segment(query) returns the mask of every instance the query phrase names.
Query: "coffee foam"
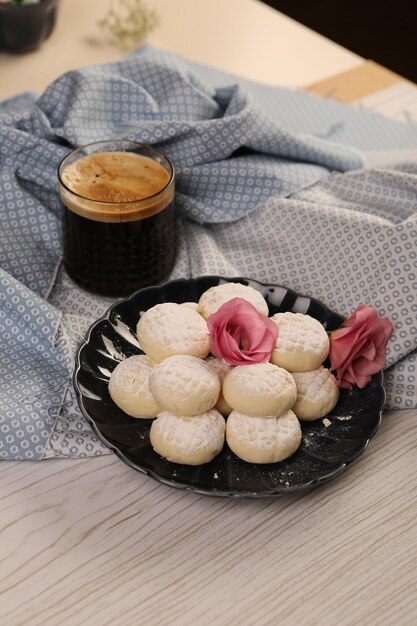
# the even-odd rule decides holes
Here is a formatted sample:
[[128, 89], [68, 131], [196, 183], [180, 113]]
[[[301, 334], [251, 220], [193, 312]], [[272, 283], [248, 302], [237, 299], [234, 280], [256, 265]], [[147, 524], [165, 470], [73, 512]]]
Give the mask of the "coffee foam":
[[150, 158], [130, 152], [103, 152], [82, 157], [66, 167], [61, 174], [62, 180], [67, 189], [60, 185], [60, 195], [63, 202], [70, 210], [84, 217], [98, 221], [115, 222], [131, 221], [151, 216], [161, 211], [172, 201], [174, 193], [174, 185], [169, 185], [170, 173], [156, 161]]

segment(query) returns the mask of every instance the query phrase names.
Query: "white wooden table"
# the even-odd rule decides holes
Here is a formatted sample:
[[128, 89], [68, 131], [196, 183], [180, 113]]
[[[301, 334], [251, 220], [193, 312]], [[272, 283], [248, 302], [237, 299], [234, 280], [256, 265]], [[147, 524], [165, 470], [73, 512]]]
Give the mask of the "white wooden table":
[[[252, 79], [275, 84], [303, 86], [359, 65], [362, 59], [256, 0], [147, 0], [147, 4], [155, 8], [160, 16], [160, 27], [148, 38], [150, 43], [222, 69], [244, 75]], [[106, 41], [103, 32], [97, 26], [97, 21], [106, 14], [111, 0], [60, 0], [60, 9], [56, 28], [48, 41], [38, 50], [28, 55], [14, 56], [0, 52], [0, 99], [26, 90], [41, 91], [63, 72], [77, 67], [114, 61], [122, 57], [126, 53]]]
[[[417, 499], [416, 470], [417, 410], [386, 413], [381, 428], [361, 458], [335, 480], [304, 495], [274, 499], [240, 501], [208, 498], [171, 489], [127, 467], [113, 455], [96, 459], [0, 463], [0, 624], [10, 626], [135, 624], [188, 626], [213, 625], [317, 625], [406, 626], [417, 623], [416, 593], [417, 579], [415, 560]], [[254, 0], [154, 0], [163, 22], [152, 38], [153, 43], [219, 67], [272, 83], [291, 85], [308, 84], [359, 64], [361, 59]], [[101, 0], [63, 0], [58, 27], [50, 40], [37, 52], [25, 57], [0, 56], [0, 98], [28, 89], [40, 90], [63, 71], [80, 65], [115, 60], [123, 54], [112, 46], [91, 42], [96, 35], [95, 22], [104, 12]]]

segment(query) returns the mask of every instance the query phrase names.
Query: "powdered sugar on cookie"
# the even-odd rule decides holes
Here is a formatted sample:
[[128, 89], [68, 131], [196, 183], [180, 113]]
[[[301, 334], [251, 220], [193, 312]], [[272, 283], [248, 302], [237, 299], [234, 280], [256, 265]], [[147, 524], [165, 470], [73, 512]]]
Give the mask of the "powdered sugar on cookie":
[[329, 340], [326, 331], [320, 322], [308, 315], [299, 313], [285, 312], [273, 315], [271, 319], [277, 326], [279, 331], [276, 346], [271, 355], [271, 362], [291, 372], [309, 371], [316, 368], [323, 363], [329, 352]]
[[137, 334], [139, 342], [144, 352], [154, 361], [159, 362], [170, 356], [181, 354], [196, 356], [203, 359], [208, 355], [210, 348], [210, 338], [205, 320], [195, 311], [190, 308], [174, 303], [160, 303], [151, 308], [142, 315], [137, 325]]

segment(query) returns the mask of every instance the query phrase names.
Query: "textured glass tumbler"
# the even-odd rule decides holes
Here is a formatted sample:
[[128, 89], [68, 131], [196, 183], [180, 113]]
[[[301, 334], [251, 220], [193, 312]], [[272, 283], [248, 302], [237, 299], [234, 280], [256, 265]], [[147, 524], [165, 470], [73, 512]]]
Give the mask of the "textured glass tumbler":
[[[70, 153], [61, 163], [58, 171], [59, 191], [62, 207], [64, 265], [69, 275], [81, 286], [90, 291], [107, 296], [125, 296], [142, 287], [159, 284], [168, 278], [175, 262], [176, 246], [174, 205], [175, 173], [171, 163], [158, 149], [126, 140], [114, 140], [86, 145]], [[134, 154], [154, 161], [163, 168], [166, 182], [158, 191], [138, 200], [120, 201], [94, 200], [72, 190], [66, 176], [66, 170], [79, 159], [95, 155], [120, 152]], [[114, 177], [117, 185], [117, 171]]]

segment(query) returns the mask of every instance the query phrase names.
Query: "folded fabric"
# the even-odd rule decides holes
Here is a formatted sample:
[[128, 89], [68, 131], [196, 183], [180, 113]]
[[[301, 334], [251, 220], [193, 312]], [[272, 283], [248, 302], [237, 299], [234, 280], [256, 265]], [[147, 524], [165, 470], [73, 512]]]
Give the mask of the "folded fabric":
[[[288, 286], [317, 298], [346, 316], [361, 302], [371, 303], [394, 322], [395, 332], [387, 350], [391, 368], [387, 374], [389, 407], [417, 406], [414, 388], [416, 338], [415, 269], [416, 215], [415, 156], [412, 149], [417, 147], [417, 127], [298, 92], [256, 84], [151, 48], [145, 48], [121, 62], [70, 72], [53, 83], [39, 99], [28, 93], [0, 105], [0, 265], [0, 334], [4, 357], [0, 366], [0, 458], [38, 459], [56, 456], [88, 456], [108, 451], [81, 417], [70, 378], [77, 344], [90, 323], [108, 307], [109, 301], [80, 290], [59, 268], [61, 253], [60, 218], [56, 172], [59, 163], [72, 147], [96, 140], [123, 137], [157, 145], [173, 160], [177, 174], [179, 252], [173, 276], [189, 277], [207, 273], [247, 276]], [[378, 168], [362, 170], [366, 162], [378, 161]], [[395, 156], [381, 152], [389, 149], [400, 150]]]

